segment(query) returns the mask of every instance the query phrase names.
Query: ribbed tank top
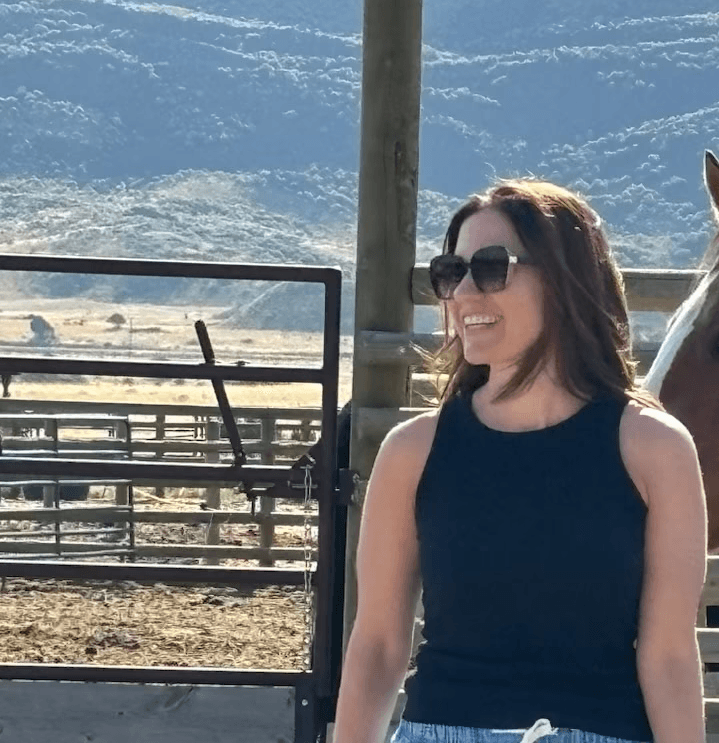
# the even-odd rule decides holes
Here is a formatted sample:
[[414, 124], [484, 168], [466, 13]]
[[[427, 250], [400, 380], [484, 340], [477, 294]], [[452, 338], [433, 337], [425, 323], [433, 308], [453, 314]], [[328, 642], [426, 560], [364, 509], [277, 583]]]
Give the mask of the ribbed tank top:
[[469, 395], [449, 400], [440, 412], [435, 438], [417, 490], [415, 510], [423, 585], [424, 628], [415, 668], [405, 682], [407, 701], [403, 716], [407, 721], [469, 727], [515, 729], [531, 726], [537, 719], [548, 718], [552, 725], [637, 741], [652, 739], [636, 671], [635, 647], [643, 569], [644, 526], [647, 509], [625, 467], [620, 453], [619, 425], [625, 402], [599, 396], [563, 422], [543, 429], [523, 432], [502, 432], [485, 426], [474, 413]]

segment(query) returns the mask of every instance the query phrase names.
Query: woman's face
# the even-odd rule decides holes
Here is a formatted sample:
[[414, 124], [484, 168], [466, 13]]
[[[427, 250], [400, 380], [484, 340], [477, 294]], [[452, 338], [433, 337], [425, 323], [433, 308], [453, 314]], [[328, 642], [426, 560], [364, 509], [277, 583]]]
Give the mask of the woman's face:
[[[455, 290], [452, 298], [447, 301], [451, 333], [459, 335], [466, 361], [472, 364], [491, 364], [498, 368], [514, 365], [520, 356], [539, 336], [543, 328], [543, 286], [536, 266], [516, 263], [510, 266], [508, 281], [505, 290], [493, 293], [483, 293], [476, 287], [469, 270]], [[519, 257], [528, 255], [510, 221], [495, 209], [485, 209], [464, 220], [459, 233], [455, 253], [468, 261], [478, 249], [494, 245], [504, 245], [510, 253]]]

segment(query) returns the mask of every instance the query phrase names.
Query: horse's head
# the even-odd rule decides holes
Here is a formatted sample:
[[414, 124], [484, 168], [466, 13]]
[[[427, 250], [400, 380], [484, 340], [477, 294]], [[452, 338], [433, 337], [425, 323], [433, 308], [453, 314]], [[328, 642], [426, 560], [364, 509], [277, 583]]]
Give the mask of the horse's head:
[[[709, 548], [719, 548], [719, 231], [709, 245], [701, 264], [708, 273], [673, 316], [658, 354], [645, 379], [645, 386], [660, 398], [667, 410], [685, 424], [692, 434], [698, 450], [703, 472], [709, 512]], [[708, 150], [705, 157], [704, 181], [711, 201], [715, 221], [719, 226], [719, 160]]]

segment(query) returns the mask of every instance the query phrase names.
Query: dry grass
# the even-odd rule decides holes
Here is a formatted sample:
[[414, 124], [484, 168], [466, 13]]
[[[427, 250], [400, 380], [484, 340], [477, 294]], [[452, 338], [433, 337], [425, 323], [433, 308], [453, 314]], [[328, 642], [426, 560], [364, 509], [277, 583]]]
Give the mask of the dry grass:
[[[216, 399], [210, 383], [202, 381], [187, 381], [181, 384], [164, 381], [124, 379], [110, 381], [98, 378], [81, 383], [53, 383], [25, 381], [20, 377], [12, 383], [12, 397], [31, 400], [85, 401], [122, 403], [207, 405], [216, 406]], [[229, 402], [234, 407], [321, 408], [321, 394], [319, 386], [307, 384], [246, 384], [232, 383], [226, 385]], [[349, 381], [341, 380], [338, 394], [341, 402], [352, 395]]]
[[[322, 360], [322, 334], [296, 331], [262, 330], [242, 328], [217, 318], [223, 308], [134, 305], [115, 305], [87, 300], [54, 299], [56, 300], [5, 299], [0, 314], [0, 349], [7, 355], [35, 355], [46, 350], [29, 345], [31, 316], [39, 315], [53, 327], [58, 342], [50, 348], [54, 355], [65, 357], [85, 357], [98, 359], [169, 360], [200, 364], [203, 360], [194, 327], [195, 319], [205, 320], [216, 357], [219, 362], [232, 363], [240, 360], [253, 365], [308, 366], [320, 367]], [[213, 405], [216, 399], [209, 381], [108, 378], [99, 377], [77, 380], [59, 377], [39, 380], [20, 375], [12, 382], [13, 397], [50, 400]], [[231, 404], [237, 406], [280, 407], [318, 407], [321, 403], [320, 385], [298, 384], [253, 384], [231, 383], [226, 385]], [[339, 398], [342, 402], [351, 396], [351, 367], [352, 337], [342, 337], [341, 344]], [[115, 314], [121, 314], [127, 321], [119, 326], [108, 321]]]

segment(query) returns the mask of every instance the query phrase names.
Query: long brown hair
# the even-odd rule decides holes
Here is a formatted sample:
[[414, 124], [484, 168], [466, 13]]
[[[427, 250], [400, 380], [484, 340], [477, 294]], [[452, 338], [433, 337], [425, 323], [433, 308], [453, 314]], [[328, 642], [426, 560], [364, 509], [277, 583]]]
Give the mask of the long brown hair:
[[[495, 402], [509, 398], [532, 383], [543, 369], [551, 352], [555, 350], [559, 382], [578, 398], [590, 399], [600, 393], [619, 398], [632, 398], [645, 405], [664, 409], [655, 397], [635, 383], [637, 361], [632, 358], [628, 316], [622, 276], [613, 257], [598, 216], [581, 196], [544, 180], [504, 180], [482, 193], [471, 197], [452, 217], [444, 241], [443, 252], [454, 253], [462, 224], [467, 218], [485, 209], [495, 209], [512, 224], [523, 246], [534, 259], [544, 285], [544, 322], [541, 334], [519, 359], [516, 372], [495, 398]], [[446, 305], [443, 309], [446, 343], [432, 359], [431, 367], [438, 377], [448, 375], [447, 383], [437, 387], [442, 402], [458, 394], [472, 392], [488, 380], [489, 366], [469, 364], [465, 359], [459, 336], [450, 334]]]

